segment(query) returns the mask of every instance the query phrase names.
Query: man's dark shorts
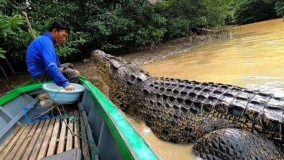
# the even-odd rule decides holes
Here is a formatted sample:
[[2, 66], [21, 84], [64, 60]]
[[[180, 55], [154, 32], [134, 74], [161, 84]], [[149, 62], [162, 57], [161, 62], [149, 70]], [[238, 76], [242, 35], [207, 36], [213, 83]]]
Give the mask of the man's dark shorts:
[[[61, 64], [59, 67], [60, 70], [66, 79], [71, 83], [78, 83], [79, 81], [80, 74], [78, 70], [73, 69], [73, 64], [69, 63], [63, 63], [65, 64]], [[35, 79], [37, 79], [41, 82], [49, 81], [50, 80], [50, 76], [46, 73], [40, 75]]]
[[77, 83], [79, 82], [79, 78], [80, 74], [79, 71], [78, 71], [74, 69], [73, 68], [73, 64], [69, 63], [63, 63], [65, 64], [61, 64], [59, 68], [60, 70], [63, 74], [69, 81], [69, 82], [73, 83]]

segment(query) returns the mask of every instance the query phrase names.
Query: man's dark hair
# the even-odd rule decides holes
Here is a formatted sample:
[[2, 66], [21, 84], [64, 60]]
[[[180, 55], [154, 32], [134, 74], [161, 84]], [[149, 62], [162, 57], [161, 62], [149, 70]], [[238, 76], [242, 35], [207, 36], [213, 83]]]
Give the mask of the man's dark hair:
[[50, 32], [54, 29], [59, 30], [66, 30], [69, 34], [70, 29], [68, 23], [63, 21], [54, 21], [49, 29], [49, 33]]

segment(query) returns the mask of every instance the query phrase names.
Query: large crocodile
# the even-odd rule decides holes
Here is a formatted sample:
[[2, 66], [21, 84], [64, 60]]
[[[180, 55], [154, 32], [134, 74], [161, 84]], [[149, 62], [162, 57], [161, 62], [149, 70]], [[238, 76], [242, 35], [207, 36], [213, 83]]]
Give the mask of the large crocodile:
[[200, 157], [206, 159], [283, 159], [283, 149], [284, 141], [283, 136], [284, 102], [284, 98], [278, 98], [271, 94], [266, 94], [236, 86], [210, 82], [200, 82], [168, 78], [156, 78], [149, 75], [137, 66], [126, 61], [124, 59], [106, 54], [103, 51], [97, 50], [92, 53], [92, 58], [98, 69], [98, 73], [109, 88], [109, 97], [122, 111], [140, 118], [145, 121], [146, 125], [150, 127], [154, 134], [163, 140], [175, 143], [194, 143], [194, 151]]

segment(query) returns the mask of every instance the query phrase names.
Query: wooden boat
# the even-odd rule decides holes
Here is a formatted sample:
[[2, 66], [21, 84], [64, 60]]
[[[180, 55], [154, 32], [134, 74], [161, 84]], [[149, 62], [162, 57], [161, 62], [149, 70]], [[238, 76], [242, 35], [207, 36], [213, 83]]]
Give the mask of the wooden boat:
[[[27, 84], [21, 86], [9, 92], [0, 98], [0, 159], [37, 159], [48, 158], [69, 159], [65, 157], [72, 156], [72, 159], [94, 159], [108, 159], [112, 160], [119, 159], [127, 160], [132, 159], [150, 160], [159, 159], [157, 155], [138, 133], [134, 129], [119, 110], [93, 85], [85, 78], [81, 76], [80, 83], [85, 89], [79, 100], [72, 104], [54, 105], [56, 104], [40, 105], [38, 95], [45, 92], [42, 88], [43, 83], [33, 81]], [[56, 111], [53, 106], [61, 107], [61, 111]], [[62, 112], [65, 114], [61, 117], [57, 114]], [[37, 118], [33, 123], [31, 118]], [[47, 112], [40, 116], [38, 114]]]

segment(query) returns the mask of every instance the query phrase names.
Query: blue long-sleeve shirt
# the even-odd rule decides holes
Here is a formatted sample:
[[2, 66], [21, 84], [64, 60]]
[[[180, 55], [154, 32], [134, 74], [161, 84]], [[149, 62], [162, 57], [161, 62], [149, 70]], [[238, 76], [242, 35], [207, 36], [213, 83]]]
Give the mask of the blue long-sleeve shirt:
[[54, 46], [56, 42], [55, 40], [50, 33], [51, 32], [45, 32], [44, 34], [38, 37], [34, 40], [32, 41], [27, 50], [26, 57], [26, 59], [28, 70], [32, 77], [37, 78], [42, 74], [46, 72], [48, 73], [56, 85], [60, 86], [65, 87], [69, 85], [70, 84], [68, 80], [67, 80], [59, 69], [60, 63], [59, 59]]

